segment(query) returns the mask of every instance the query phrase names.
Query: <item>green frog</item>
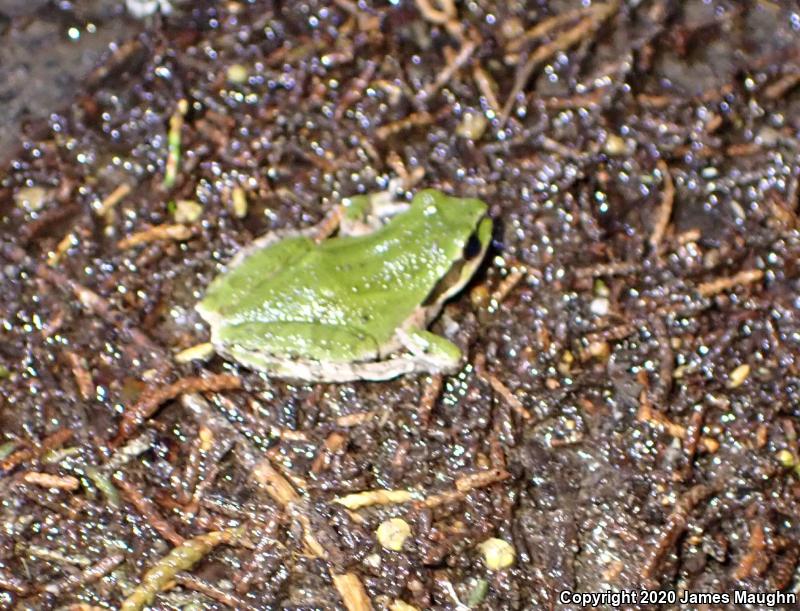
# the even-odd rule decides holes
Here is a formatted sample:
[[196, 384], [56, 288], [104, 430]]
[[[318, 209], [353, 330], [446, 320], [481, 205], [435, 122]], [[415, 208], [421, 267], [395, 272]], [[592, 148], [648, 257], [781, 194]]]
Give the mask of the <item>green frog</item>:
[[430, 188], [416, 193], [410, 204], [395, 203], [385, 193], [354, 197], [344, 202], [337, 235], [319, 240], [319, 228], [265, 234], [234, 257], [225, 272], [213, 281], [196, 308], [211, 327], [211, 341], [217, 353], [270, 376], [313, 382], [340, 382], [356, 380], [384, 380], [411, 373], [452, 373], [458, 369], [462, 355], [458, 346], [426, 329], [439, 314], [445, 302], [467, 283], [480, 264], [491, 241], [492, 222], [487, 215], [487, 206], [478, 199], [451, 197]]

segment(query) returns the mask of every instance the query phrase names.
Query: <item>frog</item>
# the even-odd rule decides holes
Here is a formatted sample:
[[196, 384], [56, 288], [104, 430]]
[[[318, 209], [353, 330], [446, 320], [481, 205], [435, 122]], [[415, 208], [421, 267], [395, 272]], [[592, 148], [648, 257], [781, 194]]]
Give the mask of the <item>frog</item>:
[[236, 253], [224, 271], [211, 282], [196, 309], [209, 326], [212, 345], [216, 354], [271, 377], [308, 382], [380, 381], [410, 374], [452, 374], [459, 369], [463, 353], [453, 342], [427, 329], [439, 315], [445, 303], [470, 281], [484, 258], [491, 241], [493, 226], [486, 203], [476, 198], [452, 196], [431, 188], [415, 192], [410, 202], [396, 201], [386, 191], [346, 198], [338, 209], [335, 235], [320, 238], [320, 225], [300, 229], [269, 232]]

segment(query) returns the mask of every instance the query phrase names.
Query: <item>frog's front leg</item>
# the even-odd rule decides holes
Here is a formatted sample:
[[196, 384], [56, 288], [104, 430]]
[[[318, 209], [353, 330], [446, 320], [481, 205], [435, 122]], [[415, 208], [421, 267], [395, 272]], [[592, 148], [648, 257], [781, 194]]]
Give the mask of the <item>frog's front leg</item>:
[[462, 357], [462, 353], [458, 346], [443, 337], [421, 328], [409, 328], [407, 329], [398, 329], [396, 333], [399, 340], [406, 349], [413, 354], [415, 359], [425, 364], [430, 370], [445, 373], [451, 373], [458, 369]]
[[339, 210], [339, 235], [365, 235], [373, 232], [382, 226], [387, 219], [388, 219], [409, 209], [409, 203], [394, 198], [395, 188], [387, 189], [389, 190], [346, 198]]

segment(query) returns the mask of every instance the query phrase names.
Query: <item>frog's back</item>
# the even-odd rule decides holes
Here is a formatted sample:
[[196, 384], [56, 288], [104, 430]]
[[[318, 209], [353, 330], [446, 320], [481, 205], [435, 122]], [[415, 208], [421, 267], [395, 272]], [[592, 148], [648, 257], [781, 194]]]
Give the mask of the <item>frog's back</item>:
[[230, 324], [253, 322], [267, 323], [302, 322], [353, 328], [371, 337], [379, 344], [390, 340], [396, 328], [402, 324], [427, 297], [461, 254], [464, 237], [448, 233], [449, 228], [440, 216], [403, 213], [382, 228], [369, 235], [354, 237], [336, 237], [309, 248], [277, 270], [265, 276], [225, 313]]

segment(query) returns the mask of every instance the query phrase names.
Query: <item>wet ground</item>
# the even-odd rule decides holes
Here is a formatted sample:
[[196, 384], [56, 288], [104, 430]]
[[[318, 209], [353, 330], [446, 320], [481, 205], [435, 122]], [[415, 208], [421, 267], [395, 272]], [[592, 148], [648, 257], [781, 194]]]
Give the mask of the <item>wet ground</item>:
[[[800, 6], [778, 2], [466, 3], [407, 1], [389, 5], [340, 1], [332, 3], [203, 3], [174, 13], [137, 38], [124, 39], [82, 83], [73, 102], [23, 134], [0, 182], [2, 252], [0, 372], [0, 604], [28, 610], [64, 606], [138, 609], [154, 596], [154, 608], [353, 609], [576, 608], [559, 602], [560, 590], [663, 589], [662, 608], [683, 608], [668, 593], [799, 590], [798, 439], [800, 308], [798, 198], [800, 106]], [[409, 190], [431, 187], [486, 200], [498, 227], [485, 266], [432, 327], [463, 347], [466, 363], [457, 375], [334, 385], [295, 385], [262, 377], [219, 359], [182, 365], [173, 355], [208, 338], [192, 308], [210, 280], [238, 249], [266, 230], [305, 227], [324, 218], [342, 196], [378, 190], [398, 176]], [[403, 518], [411, 530], [400, 551], [383, 548], [374, 531], [389, 517]], [[513, 546], [515, 564], [498, 570], [486, 567], [482, 543], [494, 536]]]

